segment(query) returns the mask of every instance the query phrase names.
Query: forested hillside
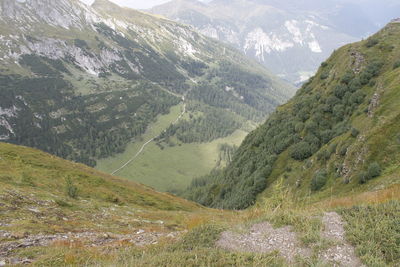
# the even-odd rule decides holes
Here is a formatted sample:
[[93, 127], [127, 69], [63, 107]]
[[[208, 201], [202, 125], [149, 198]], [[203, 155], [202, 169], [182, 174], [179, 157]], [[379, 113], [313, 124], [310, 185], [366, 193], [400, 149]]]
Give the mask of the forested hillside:
[[352, 191], [371, 190], [384, 187], [399, 182], [400, 129], [398, 104], [400, 100], [400, 43], [400, 23], [394, 21], [379, 32], [364, 41], [348, 45], [336, 51], [327, 61], [322, 63], [318, 73], [305, 84], [291, 101], [280, 107], [261, 127], [249, 134], [234, 156], [231, 164], [224, 169], [194, 180], [184, 195], [188, 198], [208, 206], [221, 208], [242, 209], [252, 205], [256, 200], [258, 194], [272, 192], [271, 185], [279, 181], [293, 190], [298, 197], [308, 197], [313, 199], [334, 194], [339, 195]]
[[[140, 138], [150, 124], [161, 114], [166, 114], [185, 99], [191, 111], [208, 110], [192, 120], [182, 123], [196, 126], [202, 133], [202, 139], [192, 137], [192, 133], [180, 125], [178, 130], [170, 130], [170, 134], [186, 136], [184, 142], [208, 141], [231, 134], [235, 130], [241, 128], [245, 119], [259, 122], [277, 106], [293, 94], [294, 89], [275, 78], [260, 66], [244, 57], [240, 52], [200, 35], [189, 27], [129, 9], [122, 8], [105, 0], [97, 0], [91, 8], [76, 0], [66, 0], [50, 2], [41, 0], [18, 1], [14, 0], [0, 0], [0, 140], [35, 147], [62, 157], [94, 166], [98, 159], [112, 156], [125, 150], [127, 144]], [[225, 127], [203, 127], [206, 123], [214, 126], [216, 117]]]

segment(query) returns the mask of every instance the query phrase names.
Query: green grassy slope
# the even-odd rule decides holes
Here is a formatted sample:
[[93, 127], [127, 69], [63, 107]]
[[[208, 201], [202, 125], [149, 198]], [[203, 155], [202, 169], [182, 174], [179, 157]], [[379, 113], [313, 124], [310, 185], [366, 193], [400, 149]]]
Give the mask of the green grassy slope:
[[[178, 198], [168, 194], [156, 192], [145, 186], [114, 177], [94, 170], [81, 164], [69, 162], [34, 149], [4, 143], [0, 143], [0, 170], [1, 220], [5, 225], [10, 224], [6, 229], [22, 232], [27, 231], [34, 233], [39, 232], [54, 233], [52, 232], [79, 231], [86, 228], [122, 232], [130, 228], [127, 223], [126, 226], [120, 225], [130, 211], [137, 214], [128, 219], [138, 227], [146, 227], [146, 223], [134, 222], [134, 219], [149, 219], [153, 221], [169, 218], [168, 211], [201, 211], [200, 206]], [[112, 210], [116, 208], [115, 217], [105, 218], [100, 222], [96, 219], [104, 210]], [[183, 221], [179, 222], [179, 217], [171, 220], [165, 224], [182, 225]], [[38, 209], [39, 217], [28, 209]], [[76, 195], [72, 191], [76, 189]], [[15, 218], [20, 218], [16, 222]]]
[[398, 41], [400, 37], [400, 23], [390, 23], [382, 30], [365, 41], [345, 46], [334, 53], [321, 67], [317, 74], [306, 84], [302, 87], [293, 99], [281, 107], [268, 119], [266, 123], [248, 136], [238, 150], [231, 164], [224, 170], [194, 182], [185, 195], [189, 198], [210, 206], [232, 208], [245, 208], [255, 202], [256, 195], [264, 191], [266, 195], [274, 193], [270, 186], [281, 179], [300, 196], [315, 199], [325, 198], [334, 195], [346, 195], [353, 191], [359, 192], [373, 190], [399, 183], [399, 166], [400, 140], [398, 135], [400, 114], [398, 110], [400, 82], [400, 49]]

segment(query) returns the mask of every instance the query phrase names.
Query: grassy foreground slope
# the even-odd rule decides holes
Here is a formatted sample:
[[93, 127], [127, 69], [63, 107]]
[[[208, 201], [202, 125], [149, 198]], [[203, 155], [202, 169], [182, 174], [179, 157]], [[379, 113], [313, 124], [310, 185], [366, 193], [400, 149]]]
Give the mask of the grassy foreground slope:
[[[149, 216], [160, 219], [165, 214], [156, 215], [157, 212], [178, 211], [197, 211], [202, 210], [201, 206], [164, 193], [159, 193], [145, 186], [105, 174], [94, 170], [84, 165], [70, 162], [34, 149], [4, 143], [0, 143], [0, 190], [1, 196], [2, 222], [6, 224], [11, 218], [20, 217], [18, 224], [14, 225], [19, 231], [52, 232], [75, 230], [86, 227], [94, 229], [102, 227], [96, 217], [107, 209], [120, 208], [130, 210], [136, 214], [138, 218]], [[123, 227], [118, 226], [118, 218], [110, 218], [110, 222], [102, 219], [102, 223], [109, 223], [111, 228], [123, 231]], [[35, 213], [42, 215], [35, 217]], [[15, 205], [18, 209], [11, 208]]]
[[271, 185], [282, 179], [287, 187], [291, 188], [300, 196], [316, 200], [333, 196], [345, 195], [353, 191], [357, 192], [370, 191], [400, 183], [400, 147], [399, 124], [400, 112], [398, 105], [400, 98], [400, 47], [398, 41], [400, 37], [400, 23], [392, 22], [376, 34], [364, 41], [348, 45], [336, 51], [321, 67], [316, 75], [300, 89], [293, 99], [281, 107], [259, 128], [247, 136], [235, 155], [232, 162], [226, 169], [193, 181], [185, 196], [202, 204], [214, 207], [233, 208], [245, 208], [255, 203], [258, 193], [273, 194]]
[[272, 194], [247, 211], [225, 211], [208, 209], [168, 194], [155, 192], [147, 187], [99, 172], [83, 165], [66, 161], [35, 149], [0, 143], [0, 263], [9, 265], [56, 266], [269, 266], [288, 266], [288, 262], [277, 252], [265, 253], [226, 250], [216, 246], [222, 232], [228, 230], [238, 234], [245, 233], [255, 224], [261, 222], [270, 222], [274, 227], [291, 226], [303, 246], [313, 250], [313, 255], [293, 258], [292, 266], [325, 266], [317, 255], [331, 245], [320, 235], [324, 228], [321, 218], [328, 211], [336, 210], [348, 223], [346, 229], [347, 238], [356, 249], [358, 257], [368, 266], [396, 266], [400, 259], [398, 248], [399, 236], [399, 186], [344, 198], [335, 198], [313, 205], [298, 201], [286, 187], [276, 185]]

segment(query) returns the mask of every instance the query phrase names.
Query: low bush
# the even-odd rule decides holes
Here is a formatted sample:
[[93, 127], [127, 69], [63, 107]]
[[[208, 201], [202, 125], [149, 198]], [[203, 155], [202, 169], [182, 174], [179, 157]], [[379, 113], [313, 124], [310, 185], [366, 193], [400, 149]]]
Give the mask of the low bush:
[[69, 177], [67, 178], [66, 179], [66, 192], [68, 196], [75, 199], [76, 197], [77, 199], [78, 193], [78, 189], [73, 183], [70, 177]]
[[378, 162], [372, 162], [368, 167], [367, 171], [362, 171], [359, 175], [359, 181], [361, 184], [365, 183], [369, 180], [377, 177], [381, 175], [382, 170]]
[[369, 39], [365, 45], [367, 48], [370, 48], [378, 44], [380, 42], [376, 39]]
[[325, 169], [321, 169], [323, 170], [318, 171], [314, 176], [311, 182], [311, 188], [313, 191], [317, 191], [321, 189], [326, 184], [328, 176], [327, 172]]

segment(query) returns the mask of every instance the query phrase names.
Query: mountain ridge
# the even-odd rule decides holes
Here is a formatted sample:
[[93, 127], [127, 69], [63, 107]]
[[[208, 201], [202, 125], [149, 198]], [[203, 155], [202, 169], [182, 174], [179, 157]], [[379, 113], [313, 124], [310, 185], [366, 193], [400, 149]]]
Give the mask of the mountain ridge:
[[[214, 1], [200, 6], [189, 1], [170, 2], [151, 8], [150, 12], [163, 15], [172, 19], [191, 25], [204, 34], [232, 45], [241, 50], [250, 57], [254, 58], [276, 74], [298, 85], [306, 81], [317, 68], [319, 63], [327, 58], [333, 50], [345, 44], [359, 40], [379, 28], [374, 22], [388, 22], [389, 16], [375, 16], [368, 9], [374, 5], [373, 1], [365, 1], [361, 3], [354, 3], [354, 1], [326, 1], [322, 2], [311, 0], [298, 2], [288, 1], [258, 1], [248, 0], [246, 1]], [[393, 8], [374, 6], [375, 10], [384, 10], [383, 14], [391, 12], [397, 8], [396, 3], [387, 1]], [[350, 10], [359, 10], [356, 15]], [[352, 24], [351, 29], [345, 25]]]

